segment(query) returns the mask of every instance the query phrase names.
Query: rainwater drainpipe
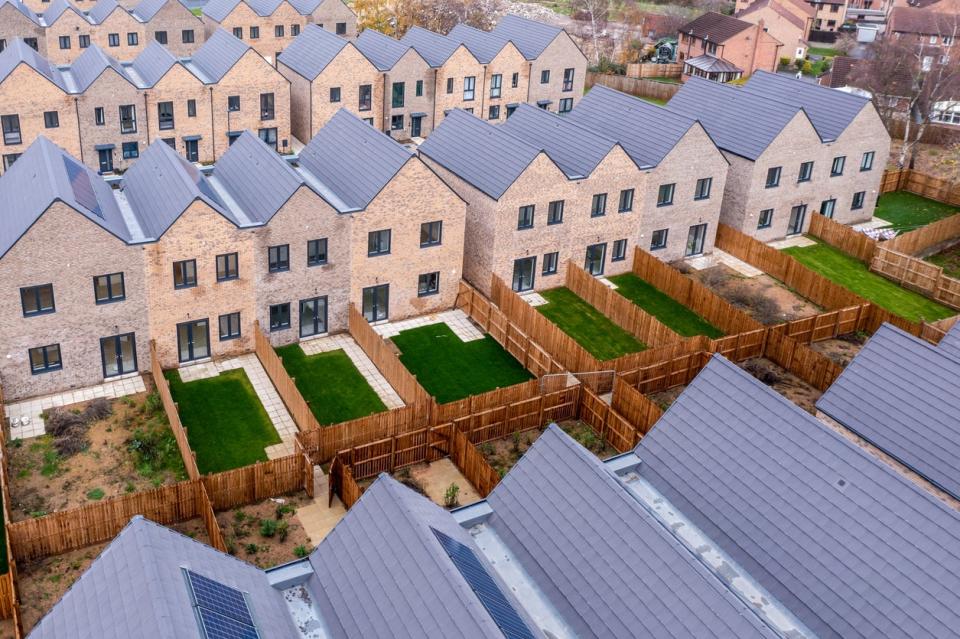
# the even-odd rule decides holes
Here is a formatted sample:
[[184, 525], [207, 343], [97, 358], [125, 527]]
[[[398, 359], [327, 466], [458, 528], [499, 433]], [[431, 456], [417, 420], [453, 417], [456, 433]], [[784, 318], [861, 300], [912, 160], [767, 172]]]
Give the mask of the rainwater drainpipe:
[[79, 108], [79, 103], [78, 98], [74, 98], [77, 128], [78, 135], [78, 139], [80, 151], [80, 158], [82, 165], [84, 162], [84, 151], [82, 137], [82, 131], [80, 123]]

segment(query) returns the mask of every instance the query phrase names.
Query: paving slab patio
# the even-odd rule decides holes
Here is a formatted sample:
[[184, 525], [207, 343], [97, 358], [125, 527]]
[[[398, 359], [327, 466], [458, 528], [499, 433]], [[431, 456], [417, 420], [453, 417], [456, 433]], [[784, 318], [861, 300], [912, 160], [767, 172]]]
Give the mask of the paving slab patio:
[[298, 344], [307, 356], [338, 350], [343, 350], [363, 377], [388, 409], [398, 408], [404, 406], [403, 400], [397, 393], [353, 338], [347, 332], [303, 341]]
[[533, 292], [521, 294], [521, 298], [531, 306], [534, 307], [545, 305], [548, 303], [547, 299], [542, 296], [541, 294]]
[[768, 245], [778, 250], [796, 247], [805, 247], [814, 245], [816, 242], [808, 237], [799, 235], [768, 243], [770, 244]]
[[688, 259], [684, 261], [695, 270], [704, 270], [710, 268], [719, 264], [723, 264], [734, 270], [743, 276], [752, 278], [763, 274], [763, 271], [760, 270], [726, 252], [715, 248], [711, 254]]

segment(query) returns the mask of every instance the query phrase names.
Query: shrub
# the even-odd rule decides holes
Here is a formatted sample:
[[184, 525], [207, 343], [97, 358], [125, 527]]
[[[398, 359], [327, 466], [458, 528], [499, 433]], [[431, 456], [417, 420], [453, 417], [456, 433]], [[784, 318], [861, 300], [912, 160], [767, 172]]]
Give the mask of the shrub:
[[275, 518], [278, 520], [282, 520], [284, 515], [294, 513], [295, 509], [292, 505], [288, 504], [277, 504], [275, 511]]
[[802, 63], [801, 72], [805, 75], [811, 75], [813, 70], [811, 62], [807, 60]]
[[276, 534], [278, 526], [278, 521], [271, 519], [262, 519], [260, 522], [260, 534], [264, 537], [270, 538]]
[[75, 429], [85, 429], [86, 423], [82, 415], [60, 408], [55, 408], [46, 412], [44, 416], [46, 431], [56, 437], [62, 436]]
[[102, 398], [95, 398], [87, 405], [82, 414], [83, 419], [87, 424], [104, 419], [113, 413], [112, 403], [108, 399]]
[[276, 526], [276, 533], [278, 538], [280, 542], [284, 542], [288, 536], [289, 528], [289, 522], [285, 521], [279, 521]]
[[88, 448], [89, 442], [83, 429], [74, 429], [53, 441], [53, 446], [59, 456], [67, 458]]
[[172, 432], [166, 428], [155, 426], [147, 426], [142, 428], [138, 428], [127, 442], [128, 450], [133, 454], [138, 472], [145, 476], [149, 477], [162, 470], [171, 470], [180, 474], [185, 473], [178, 445]]
[[150, 415], [158, 413], [162, 411], [162, 402], [159, 393], [155, 391], [149, 394], [146, 398], [144, 404], [145, 412]]
[[247, 517], [246, 513], [241, 509], [236, 509], [234, 512], [234, 519], [236, 523], [242, 523]]
[[235, 542], [233, 538], [226, 538], [225, 543], [226, 550], [230, 555], [234, 555], [236, 552], [236, 547]]
[[787, 67], [790, 65], [791, 59], [788, 57], [784, 56], [779, 58], [779, 63], [780, 67]]
[[714, 289], [721, 289], [726, 285], [729, 279], [729, 275], [721, 268], [712, 268], [704, 271], [701, 277], [702, 283], [709, 288]]
[[443, 500], [445, 508], [453, 508], [459, 505], [459, 495], [460, 489], [457, 483], [451, 483], [445, 491]]
[[780, 308], [776, 301], [759, 291], [751, 289], [748, 285], [741, 283], [731, 289], [727, 297], [731, 303], [748, 311], [758, 321], [763, 324], [770, 324], [777, 323], [780, 319]]
[[248, 543], [244, 547], [247, 554], [252, 555], [257, 554], [259, 547], [254, 543]]
[[100, 488], [95, 488], [86, 493], [86, 497], [91, 500], [97, 501], [101, 500], [105, 496], [105, 492]]
[[512, 441], [511, 450], [515, 455], [519, 456], [521, 452], [520, 447], [521, 437], [519, 432], [514, 432], [512, 435]]
[[307, 556], [308, 552], [304, 545], [297, 545], [293, 550], [293, 554], [298, 558], [302, 558]]

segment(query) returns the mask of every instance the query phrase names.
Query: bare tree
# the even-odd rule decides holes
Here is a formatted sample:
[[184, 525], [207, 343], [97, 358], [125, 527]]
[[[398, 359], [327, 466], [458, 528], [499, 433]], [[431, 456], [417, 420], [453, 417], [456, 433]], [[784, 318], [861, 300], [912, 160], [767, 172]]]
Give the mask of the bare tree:
[[441, 33], [447, 33], [456, 25], [462, 23], [484, 30], [492, 28], [503, 12], [502, 0], [397, 0], [394, 5], [396, 35], [402, 37], [413, 25]]
[[594, 63], [599, 65], [601, 45], [600, 40], [608, 22], [610, 10], [610, 0], [573, 0], [572, 5], [574, 18], [583, 22], [586, 31], [584, 35], [592, 40], [594, 53]]

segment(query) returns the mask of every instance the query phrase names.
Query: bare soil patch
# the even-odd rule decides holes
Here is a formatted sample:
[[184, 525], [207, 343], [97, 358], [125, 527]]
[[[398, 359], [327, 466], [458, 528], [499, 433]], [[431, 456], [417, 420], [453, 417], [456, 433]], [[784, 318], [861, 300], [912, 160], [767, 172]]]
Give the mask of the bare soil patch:
[[836, 338], [812, 343], [808, 346], [813, 350], [827, 357], [840, 366], [846, 367], [859, 352], [869, 337], [866, 333], [851, 333], [849, 334], [841, 335]]
[[646, 397], [649, 399], [664, 411], [668, 409], [685, 389], [687, 385], [680, 385], [661, 391], [646, 394]]
[[267, 568], [306, 556], [313, 547], [297, 515], [297, 509], [311, 502], [305, 493], [296, 493], [282, 497], [265, 500], [259, 503], [216, 514], [228, 551], [235, 556], [261, 568]]
[[40, 437], [11, 441], [8, 446], [12, 518], [18, 520], [80, 506], [111, 497], [147, 490], [187, 478], [177, 445], [158, 397], [154, 394], [141, 393], [114, 400], [95, 400], [53, 410], [47, 414], [47, 434]]
[[31, 562], [18, 562], [18, 584], [24, 630], [28, 633], [49, 609], [53, 606], [83, 573], [108, 544], [104, 543]]
[[811, 316], [823, 312], [820, 307], [786, 287], [779, 281], [765, 274], [750, 278], [744, 277], [726, 265], [721, 264], [701, 271], [692, 271], [689, 275], [702, 283], [734, 306], [742, 310], [762, 324], [771, 325]]
[[[942, 145], [920, 143], [915, 146], [915, 157], [914, 168], [919, 172], [950, 181], [960, 181], [960, 144]], [[897, 162], [902, 144], [902, 140], [892, 140], [888, 168], [897, 169]]]
[[739, 366], [804, 410], [812, 414], [816, 415], [815, 403], [822, 393], [793, 374], [768, 359], [762, 358], [752, 358], [739, 363]]

